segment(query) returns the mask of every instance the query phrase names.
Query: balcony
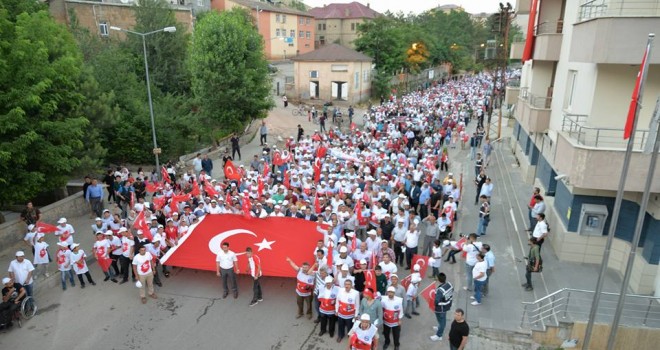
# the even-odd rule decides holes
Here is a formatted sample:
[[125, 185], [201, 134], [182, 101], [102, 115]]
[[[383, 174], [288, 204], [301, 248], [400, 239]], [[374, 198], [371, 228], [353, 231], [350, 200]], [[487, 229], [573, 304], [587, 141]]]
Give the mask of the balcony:
[[520, 79], [519, 78], [515, 79], [507, 80], [507, 86], [506, 86], [504, 102], [507, 105], [511, 105], [515, 104], [518, 100], [520, 91]]
[[525, 45], [525, 41], [523, 40], [521, 41], [514, 41], [511, 45], [510, 51], [510, 55], [509, 59], [520, 60], [522, 59]]
[[[574, 25], [569, 60], [578, 62], [620, 64], [639, 64], [647, 39], [648, 34], [656, 32], [660, 26], [660, 0], [617, 0], [591, 0], [580, 6], [578, 11], [578, 22]], [[656, 49], [650, 59], [650, 64], [660, 64], [660, 53]]]
[[[568, 175], [570, 185], [575, 187], [611, 191], [616, 191], [624, 158], [627, 141], [623, 139], [623, 129], [609, 128], [603, 128], [587, 125], [587, 115], [578, 115], [565, 113], [563, 118], [562, 129], [557, 138], [554, 167], [557, 172]], [[627, 191], [641, 192], [647, 175], [650, 156], [641, 153], [649, 138], [649, 130], [636, 130], [633, 152], [625, 187]], [[660, 176], [652, 183], [651, 192], [660, 193]], [[656, 167], [656, 172], [660, 171], [660, 164]]]
[[562, 43], [563, 20], [556, 21], [553, 21], [540, 23], [535, 29], [536, 39], [535, 39], [533, 59], [535, 60], [550, 61], [558, 61]]
[[544, 97], [535, 95], [529, 92], [528, 88], [521, 88], [519, 92], [518, 105], [516, 111], [516, 117], [523, 128], [528, 132], [544, 132], [548, 129], [550, 120], [552, 97]]
[[515, 9], [515, 13], [519, 15], [524, 15], [529, 14], [530, 10], [531, 2], [531, 0], [517, 0], [516, 2]]

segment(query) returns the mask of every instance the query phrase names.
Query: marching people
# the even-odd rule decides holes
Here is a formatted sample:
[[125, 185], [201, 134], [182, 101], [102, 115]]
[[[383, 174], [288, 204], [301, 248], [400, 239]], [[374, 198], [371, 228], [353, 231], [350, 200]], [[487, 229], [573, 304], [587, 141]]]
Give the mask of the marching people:
[[58, 268], [61, 274], [61, 281], [62, 289], [65, 290], [67, 289], [66, 283], [67, 277], [71, 285], [71, 287], [75, 287], [75, 284], [72, 269], [71, 262], [71, 252], [65, 242], [58, 242], [57, 260]]
[[153, 283], [154, 275], [156, 268], [153, 262], [153, 256], [149, 253], [144, 245], [139, 247], [138, 254], [135, 255], [132, 260], [132, 268], [136, 276], [138, 276], [138, 282], [135, 283], [138, 288], [142, 304], [147, 304], [147, 299], [145, 293], [145, 289], [147, 289], [148, 296], [154, 299], [158, 299], [155, 293]]
[[314, 270], [317, 265], [315, 264], [311, 266], [306, 261], [300, 267], [293, 262], [288, 256], [286, 260], [297, 273], [297, 279], [296, 288], [298, 312], [296, 318], [301, 318], [304, 314], [304, 305], [307, 304], [307, 315], [308, 319], [312, 319], [312, 304], [313, 296], [312, 294], [315, 283], [315, 274]]
[[332, 276], [326, 276], [324, 280], [324, 285], [318, 292], [320, 322], [320, 331], [319, 336], [323, 336], [327, 332], [332, 339], [334, 337], [335, 329], [335, 324], [337, 319], [336, 308], [336, 299], [339, 292], [339, 288], [335, 284]]
[[45, 234], [41, 233], [37, 233], [35, 238], [34, 249], [34, 255], [33, 264], [35, 268], [33, 278], [42, 278], [39, 276], [49, 277], [49, 264], [51, 260], [50, 255], [48, 251], [49, 244], [45, 240]]
[[340, 289], [337, 295], [336, 310], [338, 318], [338, 332], [337, 343], [341, 342], [346, 335], [347, 331], [353, 327], [353, 321], [357, 318], [359, 314], [360, 296], [358, 291], [353, 288], [353, 284], [351, 280], [345, 280], [343, 286], [344, 288]]
[[362, 314], [360, 317], [360, 321], [355, 323], [347, 335], [350, 337], [349, 346], [350, 349], [361, 350], [376, 350], [378, 346], [378, 342], [379, 338], [378, 329], [372, 322], [369, 314]]
[[33, 274], [35, 269], [33, 265], [29, 260], [25, 259], [25, 255], [23, 251], [17, 251], [15, 255], [15, 259], [11, 261], [8, 270], [10, 278], [16, 283], [22, 285], [25, 289], [28, 296], [32, 297], [34, 289], [34, 283]]
[[238, 272], [237, 257], [235, 253], [229, 249], [229, 243], [224, 241], [221, 245], [221, 249], [216, 256], [216, 275], [221, 278], [223, 289], [223, 299], [229, 295], [229, 284], [231, 281], [231, 286], [234, 299], [238, 299], [238, 287], [236, 279], [236, 275]]
[[376, 299], [374, 290], [366, 287], [362, 293], [362, 298], [360, 304], [359, 313], [360, 315], [369, 314], [371, 323], [372, 324], [377, 327], [379, 327], [382, 325], [383, 313], [382, 315], [383, 310], [380, 298]]
[[72, 263], [73, 269], [77, 276], [81, 286], [81, 288], [85, 288], [85, 283], [83, 279], [83, 275], [85, 275], [87, 279], [88, 283], [94, 286], [96, 285], [92, 278], [90, 273], [85, 259], [86, 257], [84, 250], [79, 249], [80, 244], [76, 243], [71, 244], [72, 250], [70, 254], [70, 258]]
[[400, 345], [401, 317], [403, 313], [403, 299], [400, 297], [395, 295], [397, 289], [393, 286], [387, 287], [387, 296], [381, 299], [381, 303], [383, 306], [383, 323], [384, 349], [388, 349], [390, 342], [390, 334], [392, 334], [392, 338], [395, 350], [398, 350]]
[[253, 297], [249, 305], [250, 306], [254, 306], [259, 302], [263, 301], [262, 289], [261, 288], [260, 279], [262, 275], [261, 260], [258, 256], [254, 254], [251, 247], [246, 247], [246, 254], [248, 261], [248, 271], [247, 271], [253, 280]]

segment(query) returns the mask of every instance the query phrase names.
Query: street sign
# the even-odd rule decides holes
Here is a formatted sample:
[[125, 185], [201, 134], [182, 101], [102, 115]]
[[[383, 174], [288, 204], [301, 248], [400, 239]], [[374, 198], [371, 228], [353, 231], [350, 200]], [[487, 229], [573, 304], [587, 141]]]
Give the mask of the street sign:
[[152, 154], [158, 155], [162, 153], [162, 152], [161, 148], [154, 148], [152, 152], [154, 153]]

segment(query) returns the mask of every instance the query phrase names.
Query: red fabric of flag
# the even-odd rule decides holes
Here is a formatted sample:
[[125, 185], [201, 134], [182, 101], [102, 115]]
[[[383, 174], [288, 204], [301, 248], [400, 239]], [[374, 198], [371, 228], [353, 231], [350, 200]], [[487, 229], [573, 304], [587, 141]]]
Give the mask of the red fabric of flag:
[[165, 166], [161, 167], [161, 173], [162, 181], [167, 183], [171, 183], [171, 180], [166, 168], [164, 167]]
[[535, 42], [535, 37], [534, 33], [536, 25], [536, 22], [538, 3], [539, 0], [517, 0], [520, 1], [531, 1], [529, 17], [528, 18], [528, 24], [527, 37], [525, 43], [522, 59], [522, 62], [525, 62], [533, 58], [533, 50]]
[[[243, 273], [248, 269], [248, 261], [244, 252], [246, 247], [251, 247], [256, 254], [260, 257], [263, 276], [295, 277], [296, 273], [285, 260], [288, 255], [298, 266], [310, 259], [309, 253], [316, 247], [316, 242], [323, 237], [316, 229], [316, 223], [300, 219], [284, 217], [271, 217], [260, 219], [246, 219], [242, 215], [224, 214], [217, 215], [205, 215], [191, 231], [180, 240], [178, 245], [169, 250], [161, 259], [162, 264], [187, 268], [211, 271], [216, 272], [216, 254], [220, 251], [222, 242], [229, 242], [231, 250], [237, 253], [239, 270]], [[291, 232], [298, 233], [293, 236]]]
[[133, 228], [137, 230], [142, 230], [144, 234], [145, 238], [149, 239], [150, 241], [154, 239], [152, 235], [148, 224], [147, 223], [145, 216], [145, 212], [141, 211], [136, 218], [133, 224]]
[[261, 197], [263, 195], [264, 187], [264, 183], [262, 178], [260, 176], [258, 179], [258, 195]]
[[317, 193], [315, 196], [314, 203], [315, 210], [315, 214], [320, 214], [322, 210], [320, 205], [320, 201]]
[[234, 180], [237, 181], [241, 179], [241, 176], [239, 172], [236, 167], [231, 160], [228, 160], [225, 165], [224, 168], [224, 173], [226, 178], [230, 180]]
[[158, 183], [151, 182], [147, 182], [145, 187], [147, 192], [152, 193], [154, 193], [159, 191], [162, 189], [162, 185]]
[[217, 192], [210, 182], [206, 182], [204, 186], [204, 191], [206, 192], [207, 196], [214, 197], [215, 197], [219, 194]]
[[364, 271], [365, 283], [365, 289], [368, 288], [375, 293], [377, 290], [377, 285], [375, 273], [374, 269], [369, 269]]
[[193, 196], [196, 197], [200, 195], [200, 188], [196, 180], [197, 179], [193, 179], [192, 184], [192, 191], [189, 193]]
[[52, 233], [57, 231], [58, 230], [56, 226], [42, 222], [37, 222], [35, 226], [36, 226], [38, 234], [39, 233], [44, 233], [44, 234], [48, 233]]
[[284, 161], [283, 163], [281, 152], [279, 151], [275, 151], [273, 154], [273, 163], [275, 166], [279, 166], [283, 165]]
[[633, 131], [633, 126], [636, 114], [639, 98], [639, 94], [642, 83], [643, 84], [642, 80], [646, 63], [648, 52], [649, 47], [647, 45], [640, 67], [639, 71], [637, 75], [636, 82], [634, 87], [628, 112], [624, 132], [624, 139], [629, 139]]
[[247, 195], [244, 195], [243, 197], [242, 204], [242, 208], [244, 217], [249, 218], [251, 218], [250, 211], [251, 205], [249, 201], [249, 199]]
[[435, 304], [436, 288], [435, 283], [432, 283], [421, 291], [422, 296], [426, 301], [429, 307], [432, 311], [435, 311]]
[[283, 182], [283, 184], [286, 189], [290, 189], [290, 178], [289, 171], [285, 171]]
[[425, 276], [428, 268], [428, 261], [429, 257], [427, 256], [422, 255], [414, 254], [412, 258], [412, 265], [417, 264], [421, 267], [419, 272], [422, 278]]

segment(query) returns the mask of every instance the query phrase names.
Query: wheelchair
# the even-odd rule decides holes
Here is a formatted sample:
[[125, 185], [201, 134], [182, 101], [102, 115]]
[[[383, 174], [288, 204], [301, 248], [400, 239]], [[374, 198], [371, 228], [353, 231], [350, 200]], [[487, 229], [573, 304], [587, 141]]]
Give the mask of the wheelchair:
[[[11, 318], [11, 321], [16, 323], [19, 328], [22, 327], [23, 321], [32, 318], [36, 313], [38, 308], [33, 298], [29, 296], [25, 296], [20, 304], [19, 308], [17, 308]], [[2, 325], [2, 327], [7, 328], [6, 325]]]

